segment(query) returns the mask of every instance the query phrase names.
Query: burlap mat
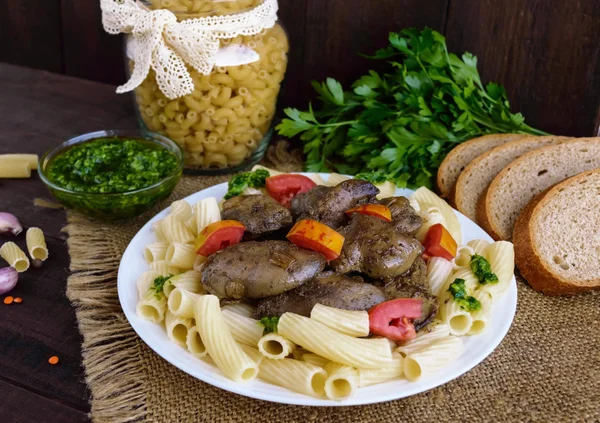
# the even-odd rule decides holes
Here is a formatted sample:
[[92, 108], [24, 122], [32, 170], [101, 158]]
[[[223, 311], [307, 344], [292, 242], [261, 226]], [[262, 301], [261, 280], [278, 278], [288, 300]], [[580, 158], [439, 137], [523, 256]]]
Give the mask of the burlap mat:
[[[83, 337], [83, 362], [91, 395], [91, 418], [97, 422], [133, 422], [142, 421], [165, 422], [359, 422], [499, 422], [504, 421], [545, 422], [600, 422], [600, 295], [594, 293], [568, 298], [550, 298], [536, 292], [520, 279], [518, 283], [518, 309], [512, 328], [503, 342], [485, 361], [463, 376], [441, 387], [406, 399], [368, 406], [319, 408], [280, 405], [246, 398], [213, 387], [185, 374], [159, 357], [139, 339], [123, 315], [117, 297], [117, 271], [121, 256], [132, 237], [151, 216], [166, 206], [167, 201], [138, 220], [120, 225], [109, 225], [92, 222], [76, 214], [69, 214], [67, 227], [72, 276], [68, 280], [67, 295], [76, 308], [79, 327]], [[184, 177], [169, 201], [181, 198], [209, 186], [225, 181], [228, 177]], [[275, 166], [288, 171], [297, 169], [300, 163], [279, 145], [267, 154]]]

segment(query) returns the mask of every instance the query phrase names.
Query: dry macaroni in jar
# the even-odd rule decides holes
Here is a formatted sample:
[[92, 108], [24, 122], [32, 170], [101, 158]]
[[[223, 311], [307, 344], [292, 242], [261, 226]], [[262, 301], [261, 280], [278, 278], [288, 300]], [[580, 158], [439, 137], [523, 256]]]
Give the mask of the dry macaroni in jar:
[[[216, 66], [210, 75], [204, 75], [188, 66], [195, 88], [191, 94], [172, 100], [166, 97], [159, 88], [152, 69], [144, 82], [134, 91], [140, 119], [149, 130], [163, 134], [176, 142], [184, 149], [186, 168], [206, 171], [238, 168], [259, 161], [268, 145], [278, 96], [287, 66], [289, 45], [287, 35], [279, 23], [254, 35], [221, 40], [221, 47], [238, 44], [248, 47], [258, 54], [259, 59], [251, 63], [235, 66]], [[259, 6], [263, 0], [151, 0], [150, 9], [167, 9], [175, 13], [180, 21], [207, 16], [228, 15]]]

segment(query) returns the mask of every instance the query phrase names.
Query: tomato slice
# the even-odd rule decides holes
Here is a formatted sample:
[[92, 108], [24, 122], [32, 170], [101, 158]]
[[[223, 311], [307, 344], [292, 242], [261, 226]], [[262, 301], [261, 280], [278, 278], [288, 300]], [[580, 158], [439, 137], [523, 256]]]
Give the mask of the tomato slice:
[[385, 337], [392, 340], [399, 341], [413, 340], [416, 336], [416, 331], [412, 321], [421, 316], [422, 300], [410, 298], [401, 298], [378, 304], [369, 310], [369, 316], [370, 330], [373, 334]]
[[266, 178], [266, 188], [270, 196], [284, 206], [289, 208], [292, 199], [297, 195], [301, 193], [306, 192], [316, 186], [316, 183], [309, 178], [303, 175], [293, 174], [283, 174]]
[[241, 222], [233, 220], [224, 220], [209, 225], [201, 231], [196, 240], [195, 247], [196, 253], [206, 257], [231, 245], [234, 245], [240, 242], [246, 229], [244, 225]]
[[443, 225], [438, 223], [430, 227], [423, 242], [425, 249], [425, 255], [432, 257], [441, 257], [447, 260], [451, 260], [456, 256], [457, 250], [457, 244], [452, 236]]
[[328, 226], [313, 220], [305, 219], [297, 222], [287, 235], [288, 240], [297, 245], [303, 248], [309, 249], [323, 254], [328, 261], [334, 260], [340, 255], [345, 239], [343, 236]]
[[368, 204], [355, 207], [344, 212], [348, 215], [355, 213], [359, 213], [376, 217], [388, 222], [392, 221], [391, 210], [387, 206], [379, 204]]

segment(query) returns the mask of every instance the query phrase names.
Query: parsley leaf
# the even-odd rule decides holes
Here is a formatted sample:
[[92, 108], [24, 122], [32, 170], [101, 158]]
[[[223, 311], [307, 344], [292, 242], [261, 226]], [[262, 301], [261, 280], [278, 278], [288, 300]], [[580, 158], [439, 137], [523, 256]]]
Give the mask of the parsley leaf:
[[264, 317], [260, 320], [259, 324], [263, 326], [264, 328], [264, 332], [265, 334], [272, 333], [277, 333], [277, 326], [279, 321], [279, 317]]
[[467, 295], [464, 279], [457, 278], [449, 287], [448, 291], [463, 310], [470, 312], [478, 310], [482, 307], [481, 303], [476, 298]]
[[150, 289], [155, 291], [157, 296], [164, 295], [164, 286], [167, 281], [174, 275], [170, 274], [167, 276], [158, 276], [158, 277], [154, 279], [153, 283]]
[[478, 279], [480, 284], [484, 285], [489, 284], [495, 284], [499, 282], [497, 275], [492, 271], [489, 261], [482, 256], [474, 254], [470, 261], [470, 267]]
[[256, 171], [241, 173], [231, 178], [228, 185], [228, 191], [224, 197], [226, 200], [236, 196], [241, 195], [246, 188], [258, 188], [266, 186], [266, 180], [270, 175], [269, 171], [262, 169], [257, 169]]
[[313, 172], [327, 172], [333, 170], [350, 174], [377, 174], [380, 181], [390, 180], [400, 187], [432, 186], [437, 169], [449, 151], [462, 142], [488, 133], [516, 133], [542, 135], [546, 133], [527, 126], [521, 114], [511, 112], [506, 92], [502, 86], [492, 83], [484, 85], [478, 72], [476, 57], [467, 52], [459, 56], [448, 52], [445, 36], [429, 28], [419, 30], [412, 28], [389, 34], [389, 45], [367, 58], [385, 62], [386, 67], [377, 65], [381, 72], [371, 71], [360, 77], [347, 89], [332, 77], [322, 82], [312, 82], [320, 105], [315, 109], [310, 104], [307, 111], [291, 108], [285, 109], [286, 116], [277, 127], [279, 134], [288, 137], [300, 136], [306, 156], [306, 170]]

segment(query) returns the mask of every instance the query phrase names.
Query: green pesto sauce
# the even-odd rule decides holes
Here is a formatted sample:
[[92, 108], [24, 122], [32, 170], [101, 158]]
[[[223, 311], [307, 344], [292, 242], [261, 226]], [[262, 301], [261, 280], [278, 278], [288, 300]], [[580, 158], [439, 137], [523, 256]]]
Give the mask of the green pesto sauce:
[[149, 141], [114, 137], [115, 138], [101, 138], [85, 142], [72, 147], [56, 157], [48, 164], [47, 171], [48, 178], [58, 186], [73, 191], [87, 193], [121, 193], [133, 191], [151, 186], [170, 175], [178, 165], [176, 155], [160, 145]]

